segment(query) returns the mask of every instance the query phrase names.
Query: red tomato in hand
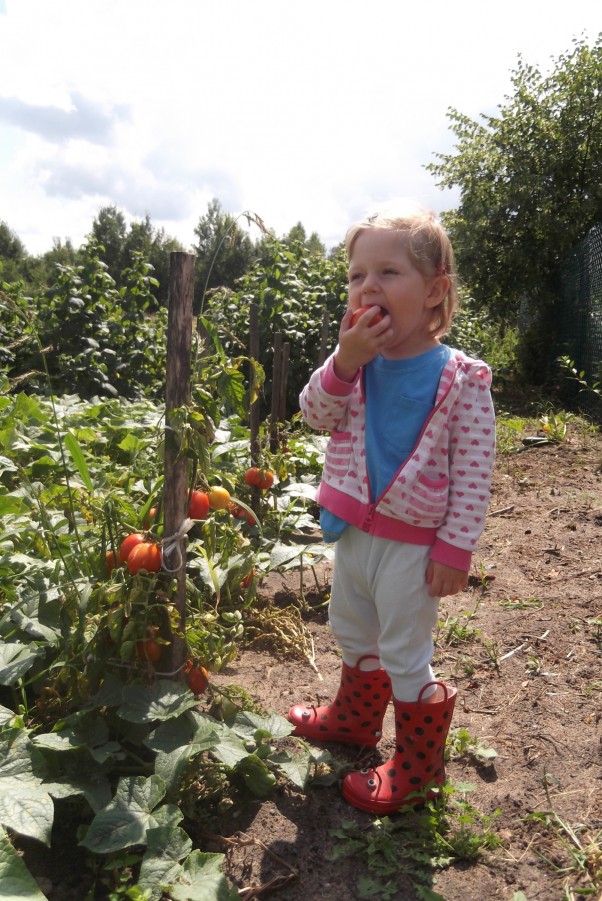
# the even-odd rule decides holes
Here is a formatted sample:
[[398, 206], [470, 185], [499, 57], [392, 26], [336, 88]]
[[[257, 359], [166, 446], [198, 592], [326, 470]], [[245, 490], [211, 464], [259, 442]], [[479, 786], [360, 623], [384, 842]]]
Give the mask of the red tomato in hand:
[[128, 569], [131, 574], [135, 574], [142, 570], [155, 573], [160, 571], [162, 560], [161, 548], [153, 542], [143, 541], [135, 546], [128, 556], [126, 563]]
[[117, 559], [117, 564], [120, 565], [127, 561], [130, 553], [137, 544], [144, 542], [145, 536], [141, 533], [132, 533], [124, 539], [118, 552]]
[[[350, 323], [350, 327], [354, 327], [362, 316], [372, 307], [361, 307], [354, 312]], [[384, 311], [379, 307], [379, 312], [375, 314], [370, 322], [370, 326], [374, 325], [380, 322], [384, 317]]]
[[191, 519], [202, 520], [206, 518], [209, 512], [210, 506], [209, 497], [206, 493], [199, 490], [193, 490], [190, 497], [188, 514]]

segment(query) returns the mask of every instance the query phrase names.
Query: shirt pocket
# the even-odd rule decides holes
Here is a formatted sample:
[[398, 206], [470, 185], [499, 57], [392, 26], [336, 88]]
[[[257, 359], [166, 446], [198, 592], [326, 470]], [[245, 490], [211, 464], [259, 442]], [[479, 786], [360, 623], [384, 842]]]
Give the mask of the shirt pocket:
[[409, 496], [407, 504], [407, 515], [413, 521], [422, 525], [439, 525], [445, 517], [447, 509], [449, 496], [449, 480], [447, 476], [442, 476], [434, 479], [424, 474], [420, 474], [414, 487]]
[[351, 431], [333, 431], [329, 440], [327, 447], [324, 465], [324, 475], [336, 478], [343, 478], [349, 470], [352, 451]]

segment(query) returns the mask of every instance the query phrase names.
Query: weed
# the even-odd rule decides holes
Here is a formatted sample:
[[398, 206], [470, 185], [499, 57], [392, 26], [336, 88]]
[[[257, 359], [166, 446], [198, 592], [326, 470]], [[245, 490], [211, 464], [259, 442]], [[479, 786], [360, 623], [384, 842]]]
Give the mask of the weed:
[[498, 673], [500, 669], [500, 651], [498, 643], [492, 640], [483, 640], [483, 647], [489, 662]]
[[602, 617], [601, 617], [587, 619], [586, 621], [592, 628], [592, 638], [597, 647], [602, 651]]
[[[472, 612], [466, 611], [462, 611], [460, 617], [448, 616], [444, 622], [438, 622], [437, 627], [437, 642], [441, 641], [448, 646], [455, 646], [466, 643], [472, 640], [480, 634], [479, 630], [468, 625], [472, 619], [476, 617], [481, 601], [479, 597]], [[462, 618], [467, 621], [464, 624]]]
[[345, 821], [332, 834], [341, 841], [331, 852], [330, 859], [334, 860], [353, 855], [365, 859], [368, 871], [358, 884], [357, 897], [364, 898], [390, 899], [399, 897], [400, 888], [409, 882], [418, 898], [430, 901], [441, 901], [441, 896], [432, 890], [436, 870], [446, 867], [453, 861], [473, 862], [499, 845], [499, 838], [492, 832], [492, 824], [499, 811], [490, 816], [483, 815], [465, 800], [456, 798], [456, 793], [471, 791], [473, 786], [464, 785], [454, 788], [448, 781], [441, 789], [441, 797], [426, 804], [420, 813], [408, 807], [393, 818], [385, 817], [377, 819], [366, 829], [351, 821]]
[[530, 655], [525, 665], [525, 669], [528, 674], [532, 676], [539, 675], [541, 674], [541, 662], [536, 655]]
[[570, 413], [562, 410], [556, 411], [548, 408], [547, 412], [543, 413], [539, 419], [539, 428], [545, 435], [548, 441], [555, 444], [559, 444], [563, 442], [566, 436], [568, 424], [575, 416]]
[[499, 602], [501, 607], [511, 610], [520, 610], [534, 607], [538, 609], [543, 608], [543, 602], [536, 597], [524, 598], [526, 599], [514, 598], [508, 601]]
[[485, 565], [481, 561], [478, 573], [470, 574], [468, 584], [472, 587], [477, 587], [484, 591], [488, 589], [491, 583], [495, 580], [495, 576], [489, 574]]
[[565, 878], [563, 898], [567, 901], [573, 901], [575, 894], [594, 896], [602, 886], [602, 830], [592, 833], [587, 825], [580, 823], [572, 826], [560, 817], [554, 809], [549, 787], [554, 778], [544, 772], [543, 784], [549, 809], [532, 813], [526, 818], [546, 826], [547, 832], [542, 838], [553, 841], [559, 850], [552, 853], [547, 846], [545, 854], [537, 845], [533, 845], [533, 851], [559, 875]]
[[480, 739], [471, 736], [466, 728], [459, 727], [451, 730], [447, 741], [446, 750], [446, 754], [451, 758], [469, 757], [473, 759], [480, 765], [491, 765], [497, 756], [497, 752], [493, 749], [485, 746]]

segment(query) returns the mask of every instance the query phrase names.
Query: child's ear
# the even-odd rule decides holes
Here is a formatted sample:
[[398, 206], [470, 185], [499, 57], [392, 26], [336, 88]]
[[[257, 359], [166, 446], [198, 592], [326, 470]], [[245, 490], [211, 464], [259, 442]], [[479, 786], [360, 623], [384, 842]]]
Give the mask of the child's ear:
[[439, 305], [445, 298], [449, 292], [450, 284], [450, 280], [448, 276], [444, 274], [438, 275], [433, 278], [430, 291], [426, 299], [426, 306], [429, 308], [433, 308]]

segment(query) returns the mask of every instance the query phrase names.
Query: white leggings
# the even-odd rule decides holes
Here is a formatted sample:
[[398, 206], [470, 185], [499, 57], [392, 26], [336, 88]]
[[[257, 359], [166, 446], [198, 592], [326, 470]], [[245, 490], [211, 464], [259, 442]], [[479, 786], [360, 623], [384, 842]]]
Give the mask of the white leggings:
[[429, 547], [401, 543], [367, 534], [350, 525], [336, 543], [334, 572], [329, 614], [332, 631], [341, 649], [344, 662], [353, 667], [363, 655], [376, 655], [391, 679], [394, 698], [401, 701], [414, 702], [423, 686], [435, 678], [430, 665], [434, 648], [432, 633], [437, 621], [439, 598], [429, 597], [425, 580]]

